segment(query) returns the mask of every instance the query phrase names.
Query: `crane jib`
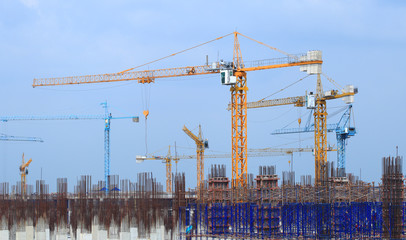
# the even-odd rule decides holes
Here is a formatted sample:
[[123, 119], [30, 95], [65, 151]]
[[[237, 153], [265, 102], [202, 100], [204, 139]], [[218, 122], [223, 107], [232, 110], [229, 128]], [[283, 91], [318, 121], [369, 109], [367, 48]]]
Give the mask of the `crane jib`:
[[[202, 65], [200, 66], [191, 66], [175, 68], [160, 69], [119, 73], [78, 76], [67, 77], [45, 78], [35, 78], [33, 81], [33, 87], [42, 86], [70, 85], [92, 83], [100, 83], [113, 82], [137, 80], [140, 83], [149, 83], [154, 82], [154, 79], [163, 78], [179, 77], [219, 73], [220, 69], [214, 69], [208, 65]], [[298, 61], [294, 62], [290, 61], [285, 63], [280, 63], [268, 65], [262, 65], [259, 63], [254, 66], [239, 69], [239, 71], [252, 71], [288, 67], [312, 64], [322, 64], [322, 60], [315, 60], [313, 61]]]

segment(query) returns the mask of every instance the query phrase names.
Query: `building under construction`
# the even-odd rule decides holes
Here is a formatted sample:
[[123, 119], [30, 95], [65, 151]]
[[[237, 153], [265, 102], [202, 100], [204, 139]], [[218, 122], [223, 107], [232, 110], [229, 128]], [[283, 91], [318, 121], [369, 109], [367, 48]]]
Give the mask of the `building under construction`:
[[404, 184], [401, 157], [388, 157], [382, 159], [382, 183], [378, 184], [364, 182], [349, 174], [345, 177], [336, 177], [337, 169], [331, 164], [326, 165], [327, 170], [321, 185], [314, 184], [310, 176], [301, 176], [300, 181], [296, 182], [294, 172], [283, 172], [282, 179], [276, 174], [276, 166], [260, 166], [257, 176], [247, 176], [248, 182], [247, 188], [243, 189], [232, 188], [224, 165], [212, 165], [200, 195], [196, 190], [185, 190], [185, 174], [175, 174], [172, 179], [173, 190], [171, 195], [164, 191], [163, 185], [157, 182], [151, 173], [140, 173], [135, 182], [126, 179], [120, 180], [118, 176], [109, 176], [108, 186], [110, 190], [106, 196], [104, 181], [92, 182], [91, 176], [82, 176], [74, 187], [74, 193], [68, 193], [67, 179], [57, 179], [57, 193], [49, 193], [49, 186], [43, 181], [37, 181], [35, 186], [28, 185], [24, 195], [20, 183], [11, 186], [7, 183], [0, 184], [0, 239], [156, 239], [383, 239], [404, 239], [405, 235], [406, 212], [404, 198]]

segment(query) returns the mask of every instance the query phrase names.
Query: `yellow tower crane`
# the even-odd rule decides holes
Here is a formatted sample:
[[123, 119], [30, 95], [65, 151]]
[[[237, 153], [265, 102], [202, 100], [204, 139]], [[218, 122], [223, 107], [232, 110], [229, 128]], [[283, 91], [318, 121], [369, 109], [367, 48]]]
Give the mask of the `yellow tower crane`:
[[195, 141], [196, 145], [197, 175], [197, 186], [198, 194], [200, 197], [199, 193], [202, 188], [203, 190], [204, 178], [204, 152], [205, 148], [208, 148], [208, 141], [203, 139], [202, 136], [201, 125], [199, 125], [199, 131], [198, 136], [197, 136], [190, 131], [185, 125], [182, 130], [193, 140]]
[[136, 158], [137, 163], [140, 163], [144, 161], [145, 160], [159, 160], [166, 164], [166, 192], [170, 194], [172, 193], [172, 161], [176, 161], [180, 160], [176, 157], [172, 157], [170, 149], [171, 149], [171, 146], [169, 146], [168, 152], [166, 156], [153, 156], [149, 157], [140, 155], [137, 155]]
[[32, 161], [30, 158], [28, 162], [25, 162], [24, 154], [23, 152], [22, 159], [22, 163], [20, 167], [19, 166], [21, 178], [21, 196], [25, 196], [26, 194], [26, 175], [28, 175], [28, 167]]
[[[316, 95], [311, 93], [304, 96], [291, 97], [267, 100], [262, 100], [255, 102], [251, 102], [247, 103], [247, 109], [287, 105], [293, 105], [296, 107], [301, 107], [305, 106], [310, 109], [314, 109], [314, 130], [315, 128], [314, 136], [315, 146], [314, 144], [315, 164], [315, 178], [316, 184], [322, 184], [323, 177], [326, 173], [327, 153], [328, 149], [327, 144], [327, 134], [326, 117], [327, 119], [326, 101], [341, 98], [347, 103], [353, 102], [354, 95], [358, 93], [358, 89], [351, 85], [347, 86], [339, 92], [338, 90], [332, 90], [323, 92], [321, 81], [320, 74], [317, 74], [317, 90]], [[229, 105], [228, 110], [232, 107]], [[328, 79], [329, 81], [333, 81], [332, 79]]]
[[[234, 32], [209, 41], [153, 61], [147, 63], [137, 67], [128, 69], [117, 73], [88, 75], [67, 77], [45, 78], [38, 78], [33, 80], [33, 87], [46, 86], [69, 85], [126, 81], [133, 80], [138, 81], [138, 83], [151, 83], [158, 79], [174, 77], [191, 76], [210, 74], [220, 74], [223, 85], [230, 85], [231, 96], [232, 148], [232, 184], [233, 188], [245, 188], [247, 183], [247, 93], [248, 89], [247, 84], [247, 72], [252, 71], [299, 66], [303, 66], [322, 65], [321, 57], [313, 56], [308, 54], [295, 55], [289, 54], [278, 49], [253, 39], [238, 32]], [[192, 66], [173, 68], [138, 71], [134, 71], [134, 69], [168, 58], [187, 51], [224, 38], [228, 36], [234, 36], [233, 58], [233, 62], [217, 62], [210, 65]], [[242, 36], [255, 42], [287, 56], [282, 58], [254, 61], [244, 64], [243, 61], [238, 36]]]

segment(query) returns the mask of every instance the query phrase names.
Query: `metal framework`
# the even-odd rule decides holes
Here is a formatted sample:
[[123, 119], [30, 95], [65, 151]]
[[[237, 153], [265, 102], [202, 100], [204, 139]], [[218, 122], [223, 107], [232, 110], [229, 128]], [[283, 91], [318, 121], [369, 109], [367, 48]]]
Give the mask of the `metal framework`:
[[231, 113], [232, 123], [232, 147], [231, 151], [232, 157], [232, 189], [245, 189], [247, 186], [247, 93], [248, 89], [246, 72], [241, 70], [243, 63], [241, 51], [237, 32], [234, 35], [234, 40], [233, 63], [236, 70], [234, 74], [238, 82], [230, 88], [231, 94], [231, 101], [232, 109]]
[[315, 151], [315, 176], [316, 184], [321, 184], [321, 180], [324, 175], [326, 171], [327, 155], [326, 148], [327, 150], [327, 134], [326, 121], [327, 115], [326, 108], [326, 104], [325, 100], [316, 100], [316, 108], [314, 114], [315, 130], [314, 137], [315, 145], [314, 143]]
[[316, 185], [322, 184], [322, 180], [326, 172], [327, 154], [326, 150], [327, 148], [327, 121], [326, 102], [323, 98], [323, 90], [321, 81], [320, 74], [317, 74], [316, 107], [314, 113], [315, 135], [314, 133], [315, 149], [315, 180]]
[[[247, 108], [257, 108], [274, 106], [287, 105], [293, 104], [298, 107], [303, 107], [305, 103], [306, 99], [306, 96], [298, 96], [296, 97], [291, 97], [278, 99], [264, 100], [265, 101], [251, 102], [247, 103]], [[228, 110], [230, 110], [230, 106], [229, 105]]]
[[[167, 157], [163, 160], [165, 160], [166, 170], [166, 192], [168, 193], [172, 193], [172, 160], [170, 149], [170, 147], [169, 146]], [[173, 159], [173, 160], [177, 160], [178, 159]]]
[[246, 108], [247, 100], [247, 91], [248, 89], [246, 85], [247, 78], [245, 72], [236, 72], [235, 74], [237, 78], [237, 84], [231, 88], [231, 99], [232, 109], [231, 113], [232, 119], [232, 188], [242, 188], [246, 187], [247, 183], [246, 177], [247, 173], [247, 106]]
[[104, 121], [105, 121], [104, 136], [104, 173], [106, 186], [106, 193], [108, 193], [110, 184], [109, 182], [110, 170], [110, 125], [112, 116], [111, 115], [108, 111], [108, 106], [106, 101], [101, 104], [105, 110]]

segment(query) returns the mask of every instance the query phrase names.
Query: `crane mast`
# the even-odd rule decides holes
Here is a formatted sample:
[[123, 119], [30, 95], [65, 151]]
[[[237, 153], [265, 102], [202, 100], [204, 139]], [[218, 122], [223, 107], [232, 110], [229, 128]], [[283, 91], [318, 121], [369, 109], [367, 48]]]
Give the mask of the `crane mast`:
[[323, 97], [323, 92], [321, 80], [319, 72], [317, 76], [316, 107], [314, 112], [315, 134], [314, 132], [315, 140], [314, 138], [315, 144], [314, 143], [315, 151], [315, 175], [316, 185], [322, 185], [324, 180], [326, 171], [327, 155], [326, 148], [327, 150], [327, 120], [326, 101]]
[[104, 171], [106, 192], [108, 195], [109, 190], [109, 186], [110, 166], [110, 125], [112, 117], [108, 110], [108, 106], [106, 102], [101, 103], [101, 104], [105, 110], [104, 121], [105, 121], [104, 136]]
[[236, 78], [236, 84], [230, 87], [231, 95], [231, 104], [232, 112], [231, 110], [232, 130], [232, 147], [231, 151], [232, 161], [232, 188], [235, 190], [244, 189], [247, 185], [247, 93], [248, 89], [247, 84], [247, 75], [245, 71], [241, 70], [242, 65], [243, 65], [240, 46], [237, 33], [234, 34], [234, 46], [233, 61], [235, 70], [234, 74]]
[[167, 193], [172, 193], [172, 161], [171, 163], [172, 159], [170, 148], [170, 145], [168, 151], [166, 158], [164, 158], [166, 166], [166, 189]]

